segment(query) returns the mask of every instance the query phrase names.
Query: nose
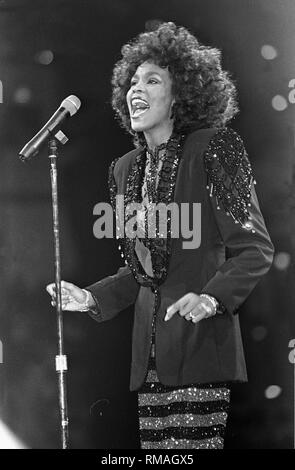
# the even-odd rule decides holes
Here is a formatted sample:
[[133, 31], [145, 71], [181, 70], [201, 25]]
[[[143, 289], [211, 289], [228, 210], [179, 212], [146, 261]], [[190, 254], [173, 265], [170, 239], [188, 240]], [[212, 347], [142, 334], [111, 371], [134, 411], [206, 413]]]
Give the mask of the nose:
[[142, 91], [144, 90], [144, 86], [142, 81], [138, 80], [137, 82], [133, 84], [131, 88], [133, 93], [143, 92]]

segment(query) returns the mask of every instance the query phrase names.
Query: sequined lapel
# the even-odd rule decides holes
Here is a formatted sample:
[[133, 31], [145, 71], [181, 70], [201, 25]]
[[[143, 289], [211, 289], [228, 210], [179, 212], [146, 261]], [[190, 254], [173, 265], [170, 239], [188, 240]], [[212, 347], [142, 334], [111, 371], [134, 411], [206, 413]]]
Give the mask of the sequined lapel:
[[[130, 238], [125, 235], [123, 243], [124, 253], [129, 266], [138, 282], [142, 285], [154, 287], [155, 288], [162, 284], [166, 278], [168, 271], [168, 267], [171, 254], [171, 220], [168, 216], [167, 225], [167, 238], [161, 238], [157, 232], [157, 238], [143, 238], [142, 241], [150, 251], [154, 275], [154, 277], [147, 275], [143, 269], [135, 251], [135, 238]], [[157, 203], [161, 202], [167, 204], [173, 201], [177, 174], [183, 144], [184, 136], [174, 136], [169, 142], [167, 149], [167, 155], [163, 163], [159, 178], [157, 190]], [[134, 215], [128, 215], [126, 209], [129, 204], [133, 202], [141, 203], [141, 192], [144, 176], [146, 160], [146, 152], [144, 148], [135, 159], [128, 176], [124, 201], [125, 223]]]

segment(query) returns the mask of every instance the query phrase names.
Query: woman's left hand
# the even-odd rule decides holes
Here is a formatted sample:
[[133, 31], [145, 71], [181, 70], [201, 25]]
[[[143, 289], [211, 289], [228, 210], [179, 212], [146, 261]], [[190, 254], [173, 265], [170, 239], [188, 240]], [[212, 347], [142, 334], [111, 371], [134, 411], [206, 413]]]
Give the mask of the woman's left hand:
[[182, 297], [177, 301], [173, 304], [167, 308], [167, 312], [164, 320], [167, 321], [171, 319], [177, 311], [182, 317], [183, 317], [187, 320], [196, 323], [203, 319], [213, 316], [215, 312], [214, 308], [209, 300], [198, 295], [194, 293], [188, 293]]

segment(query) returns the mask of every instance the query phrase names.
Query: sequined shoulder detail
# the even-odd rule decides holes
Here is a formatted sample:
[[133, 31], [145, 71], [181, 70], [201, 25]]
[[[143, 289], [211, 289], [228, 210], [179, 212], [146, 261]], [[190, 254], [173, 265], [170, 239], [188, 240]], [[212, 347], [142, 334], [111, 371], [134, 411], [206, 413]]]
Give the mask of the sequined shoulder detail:
[[252, 181], [254, 183], [251, 165], [241, 137], [232, 128], [222, 128], [212, 137], [204, 154], [204, 163], [207, 176], [207, 188], [210, 192], [210, 197], [216, 197], [217, 209], [222, 209], [230, 216], [234, 219], [235, 223], [240, 223], [247, 231], [252, 229], [251, 217], [249, 213]]

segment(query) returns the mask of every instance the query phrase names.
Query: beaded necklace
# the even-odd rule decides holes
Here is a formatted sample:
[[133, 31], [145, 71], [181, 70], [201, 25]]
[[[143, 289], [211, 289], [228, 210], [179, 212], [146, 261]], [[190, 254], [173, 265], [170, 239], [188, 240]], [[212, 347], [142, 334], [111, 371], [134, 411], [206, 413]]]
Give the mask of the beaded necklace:
[[[149, 163], [146, 180], [146, 184], [148, 200], [149, 202], [156, 203], [157, 197], [157, 185], [159, 165], [166, 157], [167, 143], [165, 142], [159, 146], [153, 151], [147, 147], [147, 155], [149, 159]], [[161, 154], [159, 153], [164, 150], [164, 153]]]
[[[157, 228], [159, 222], [157, 213], [155, 213], [155, 206], [158, 202], [157, 192], [157, 188], [163, 164], [167, 154], [167, 141], [159, 146], [153, 151], [146, 147], [146, 162], [144, 180], [142, 186], [142, 208], [137, 215], [138, 223], [142, 231], [148, 238], [150, 235], [148, 229], [148, 217], [150, 221], [152, 217], [157, 217], [157, 223], [156, 221]], [[159, 229], [157, 233], [159, 237]]]

